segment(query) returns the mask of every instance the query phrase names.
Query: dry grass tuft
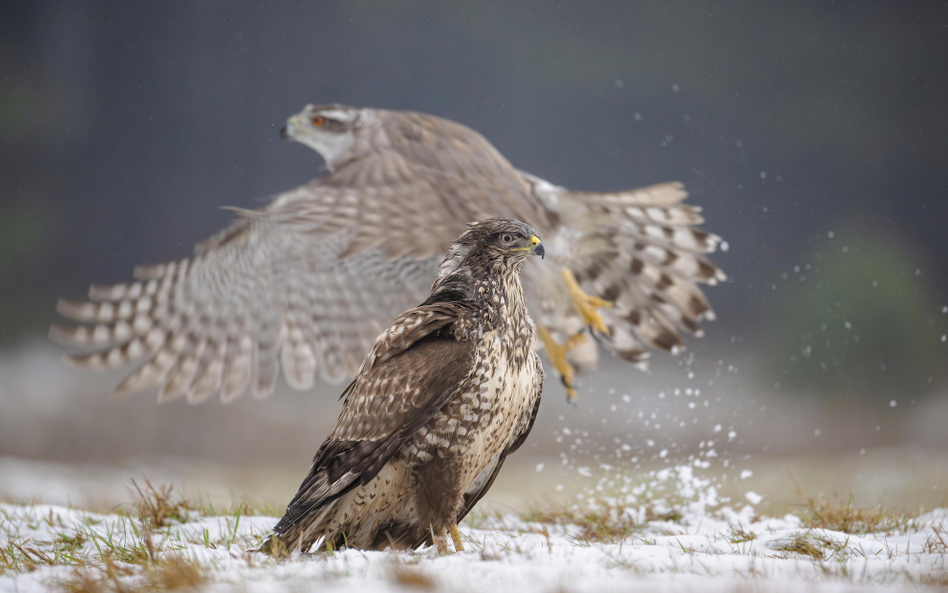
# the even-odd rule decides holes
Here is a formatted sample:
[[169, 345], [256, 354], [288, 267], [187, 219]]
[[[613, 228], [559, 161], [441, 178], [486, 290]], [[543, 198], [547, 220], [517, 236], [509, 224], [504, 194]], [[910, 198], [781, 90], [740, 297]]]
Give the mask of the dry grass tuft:
[[146, 477], [142, 487], [134, 479], [130, 482], [139, 500], [134, 505], [142, 522], [144, 527], [154, 529], [165, 527], [172, 521], [180, 523], [187, 521], [187, 512], [193, 510], [193, 506], [187, 501], [176, 494], [173, 486], [167, 485], [156, 487]]
[[803, 535], [797, 537], [789, 543], [783, 546], [776, 548], [776, 550], [781, 551], [790, 552], [807, 556], [815, 560], [820, 561], [824, 559], [824, 551]]
[[933, 534], [928, 537], [923, 548], [924, 553], [933, 554], [948, 554], [948, 530], [941, 524], [931, 526]]
[[198, 563], [179, 555], [166, 555], [146, 564], [143, 571], [137, 571], [130, 567], [116, 562], [112, 555], [106, 555], [102, 564], [77, 566], [69, 577], [54, 583], [59, 589], [68, 593], [132, 593], [140, 591], [163, 591], [192, 590], [209, 581], [205, 569]]
[[644, 522], [636, 522], [623, 508], [607, 505], [603, 505], [594, 509], [580, 509], [554, 506], [544, 509], [535, 508], [522, 516], [525, 521], [544, 524], [563, 525], [573, 525], [579, 527], [581, 531], [577, 539], [586, 543], [616, 543], [641, 532], [648, 521], [679, 522], [683, 516], [676, 510], [666, 510], [660, 511], [650, 505], [644, 505]]
[[823, 529], [855, 535], [896, 531], [902, 532], [912, 528], [912, 521], [923, 509], [910, 513], [889, 509], [882, 505], [869, 508], [856, 506], [852, 496], [844, 500], [837, 495], [831, 500], [821, 497], [808, 497], [794, 478], [796, 492], [804, 501], [803, 508], [796, 513], [802, 520], [804, 526], [810, 529]]
[[130, 567], [122, 566], [115, 561], [111, 554], [105, 554], [102, 565], [77, 565], [68, 578], [55, 582], [54, 585], [61, 590], [70, 593], [125, 593], [134, 590], [129, 586], [123, 583], [123, 577], [130, 577], [134, 572]]
[[824, 498], [805, 497], [806, 507], [798, 514], [807, 528], [813, 529], [817, 528], [857, 535], [862, 534], [896, 531], [903, 531], [907, 529], [915, 515], [888, 509], [881, 505], [870, 508], [855, 507], [852, 497], [844, 501], [838, 498], [831, 501]]
[[152, 588], [163, 590], [174, 590], [186, 588], [194, 588], [208, 581], [204, 568], [198, 563], [179, 555], [172, 555], [164, 558], [160, 561], [151, 565], [145, 574]]
[[736, 544], [748, 542], [757, 539], [757, 534], [745, 530], [738, 525], [733, 525], [730, 529], [727, 536], [727, 541], [732, 544]]

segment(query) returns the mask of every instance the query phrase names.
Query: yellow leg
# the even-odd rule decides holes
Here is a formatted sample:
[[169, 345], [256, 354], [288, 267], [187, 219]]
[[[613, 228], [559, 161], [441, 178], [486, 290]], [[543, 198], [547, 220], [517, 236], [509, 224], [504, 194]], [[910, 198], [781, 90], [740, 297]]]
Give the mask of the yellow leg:
[[567, 285], [575, 307], [587, 324], [595, 330], [605, 334], [609, 333], [608, 329], [603, 319], [596, 310], [598, 308], [611, 308], [613, 303], [596, 296], [587, 294], [580, 286], [571, 270], [564, 267], [562, 274]]
[[432, 526], [430, 526], [429, 530], [432, 536], [433, 541], [436, 547], [437, 551], [439, 555], [444, 555], [448, 553], [447, 541], [445, 535], [443, 531], [436, 533]]
[[544, 326], [537, 326], [537, 332], [544, 345], [547, 355], [554, 366], [560, 374], [562, 383], [566, 389], [568, 401], [573, 402], [576, 397], [576, 391], [573, 386], [574, 372], [572, 365], [567, 361], [567, 353], [587, 338], [585, 333], [578, 333], [570, 338], [562, 345], [556, 343], [548, 329]]
[[456, 524], [452, 524], [449, 530], [452, 539], [455, 547], [455, 552], [464, 552], [464, 547], [461, 539], [461, 535]]

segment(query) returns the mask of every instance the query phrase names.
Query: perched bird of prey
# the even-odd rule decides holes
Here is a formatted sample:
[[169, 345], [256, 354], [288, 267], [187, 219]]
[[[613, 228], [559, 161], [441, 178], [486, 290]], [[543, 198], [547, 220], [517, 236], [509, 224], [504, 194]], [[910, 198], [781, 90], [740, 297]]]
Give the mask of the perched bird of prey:
[[470, 221], [502, 215], [526, 221], [547, 238], [554, 266], [526, 265], [524, 290], [544, 348], [573, 398], [574, 369], [579, 365], [595, 366], [599, 345], [634, 364], [644, 361], [647, 346], [674, 351], [682, 347], [681, 329], [697, 334], [699, 321], [713, 315], [699, 284], [720, 282], [726, 276], [703, 255], [714, 250], [720, 238], [698, 228], [702, 220], [696, 207], [681, 203], [687, 195], [680, 183], [666, 183], [636, 190], [605, 193], [571, 191], [514, 168], [482, 135], [458, 123], [426, 114], [329, 105], [308, 107], [288, 120], [282, 134], [317, 151], [325, 160], [326, 174], [305, 185], [280, 195], [261, 211], [235, 209], [241, 217], [231, 227], [197, 246], [193, 256], [168, 263], [135, 268], [135, 283], [91, 287], [88, 302], [59, 302], [58, 312], [82, 324], [51, 329], [53, 339], [90, 348], [69, 358], [87, 368], [112, 368], [143, 361], [115, 390], [122, 393], [158, 386], [160, 401], [184, 395], [193, 404], [218, 394], [227, 403], [249, 390], [256, 398], [272, 394], [281, 364], [288, 384], [300, 390], [312, 386], [316, 372], [332, 383], [354, 375], [374, 339], [398, 313], [422, 300], [445, 250]]
[[330, 434], [316, 454], [311, 469], [264, 548], [272, 553], [298, 548], [305, 552], [318, 543], [327, 548], [351, 547], [363, 549], [414, 548], [432, 539], [442, 553], [447, 549], [446, 533], [451, 533], [456, 549], [463, 549], [456, 524], [490, 486], [505, 457], [521, 445], [533, 425], [542, 392], [543, 368], [535, 348], [535, 327], [528, 314], [519, 274], [529, 255], [544, 255], [544, 248], [533, 227], [509, 218], [494, 218], [470, 224], [449, 249], [425, 302], [401, 314], [376, 340], [352, 383], [344, 390], [344, 407]]

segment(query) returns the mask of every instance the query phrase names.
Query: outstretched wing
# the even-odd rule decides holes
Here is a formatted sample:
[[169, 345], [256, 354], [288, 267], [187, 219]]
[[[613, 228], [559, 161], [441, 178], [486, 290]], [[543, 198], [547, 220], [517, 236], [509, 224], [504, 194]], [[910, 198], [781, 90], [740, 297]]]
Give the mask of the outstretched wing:
[[[613, 308], [599, 310], [609, 330], [603, 344], [617, 355], [632, 362], [639, 362], [648, 357], [645, 345], [673, 352], [684, 347], [680, 330], [700, 335], [699, 321], [714, 318], [709, 302], [698, 285], [716, 283], [726, 279], [725, 274], [704, 256], [717, 248], [721, 238], [697, 227], [703, 222], [699, 207], [681, 203], [688, 195], [681, 183], [666, 183], [624, 192], [604, 193], [571, 191], [525, 173], [535, 193], [550, 207], [559, 211], [565, 223], [552, 243], [561, 249], [550, 248], [551, 254], [563, 253], [562, 263], [571, 269], [584, 291], [615, 303]], [[564, 312], [558, 315], [562, 319], [574, 313]]]
[[58, 312], [84, 325], [51, 328], [51, 337], [66, 344], [88, 346], [91, 351], [70, 355], [72, 362], [87, 368], [117, 368], [135, 361], [145, 361], [115, 389], [122, 394], [160, 385], [160, 400], [186, 395], [193, 404], [219, 393], [224, 402], [232, 401], [250, 388], [256, 398], [272, 394], [281, 360], [288, 384], [302, 390], [312, 385], [317, 369], [330, 382], [354, 376], [373, 341], [397, 314], [425, 298], [447, 240], [410, 230], [413, 224], [437, 224], [439, 213], [432, 213], [421, 223], [398, 206], [432, 190], [399, 174], [391, 183], [362, 187], [336, 187], [322, 179], [280, 196], [264, 211], [242, 211], [243, 217], [225, 231], [197, 246], [194, 256], [175, 262], [137, 268], [135, 283], [91, 287], [88, 302], [59, 302]]
[[297, 390], [311, 387], [317, 369], [330, 383], [354, 376], [373, 339], [399, 313], [424, 299], [444, 252], [469, 221], [500, 215], [511, 215], [530, 220], [544, 218], [540, 202], [509, 198], [526, 196], [526, 185], [504, 158], [480, 135], [454, 122], [420, 114], [385, 112], [391, 141], [337, 167], [331, 174], [298, 189], [278, 196], [265, 211], [239, 211], [245, 218], [197, 247], [193, 257], [135, 270], [136, 282], [90, 289], [89, 302], [59, 302], [58, 312], [85, 325], [52, 328], [50, 337], [68, 345], [87, 346], [83, 353], [68, 356], [71, 361], [85, 368], [117, 368], [136, 361], [145, 361], [115, 389], [121, 394], [160, 385], [159, 402], [187, 394], [188, 402], [200, 402], [219, 393], [223, 402], [233, 401], [249, 388], [257, 398], [273, 393], [281, 361], [287, 382]]
[[393, 455], [414, 433], [428, 422], [463, 386], [473, 367], [474, 348], [467, 342], [460, 342], [441, 331], [457, 318], [456, 304], [424, 305], [406, 312], [379, 338], [358, 375], [346, 390], [344, 407], [332, 431], [315, 456], [311, 469], [274, 531], [282, 538], [292, 540], [296, 525], [304, 526], [311, 513], [354, 488], [372, 480]]

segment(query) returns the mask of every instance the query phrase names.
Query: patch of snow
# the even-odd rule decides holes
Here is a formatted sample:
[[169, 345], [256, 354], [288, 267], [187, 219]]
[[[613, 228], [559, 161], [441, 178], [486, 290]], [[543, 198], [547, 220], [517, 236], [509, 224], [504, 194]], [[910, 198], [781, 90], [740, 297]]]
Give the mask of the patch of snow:
[[[210, 581], [205, 590], [217, 591], [405, 591], [413, 584], [440, 591], [479, 591], [527, 593], [534, 591], [698, 591], [711, 593], [737, 591], [848, 591], [866, 585], [899, 590], [943, 573], [946, 556], [926, 546], [948, 520], [948, 509], [935, 510], [917, 519], [909, 532], [858, 535], [805, 527], [798, 517], [763, 518], [748, 505], [740, 509], [724, 508], [715, 512], [684, 513], [678, 520], [648, 520], [631, 508], [626, 519], [640, 526], [627, 538], [588, 540], [579, 526], [532, 523], [513, 516], [493, 517], [474, 528], [462, 524], [461, 532], [467, 551], [439, 557], [431, 547], [412, 552], [342, 550], [332, 554], [296, 555], [280, 562], [253, 551], [276, 521], [276, 517], [204, 517], [196, 514], [153, 533], [155, 546], [204, 565]], [[81, 533], [87, 538], [72, 553], [94, 557], [101, 542], [111, 540], [115, 546], [132, 546], [139, 542], [134, 519], [114, 514], [96, 514], [53, 505], [1, 505], [0, 510], [0, 540], [24, 544], [51, 555], [60, 536]], [[71, 574], [71, 567], [39, 565], [30, 572], [7, 572], [0, 576], [0, 591], [46, 591]], [[821, 561], [794, 551], [803, 547], [822, 557]], [[134, 585], [136, 576], [129, 575], [125, 584]]]

